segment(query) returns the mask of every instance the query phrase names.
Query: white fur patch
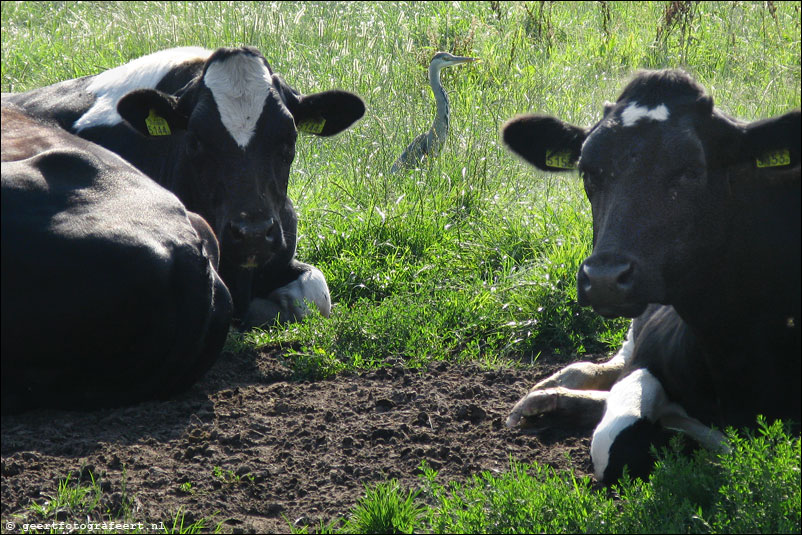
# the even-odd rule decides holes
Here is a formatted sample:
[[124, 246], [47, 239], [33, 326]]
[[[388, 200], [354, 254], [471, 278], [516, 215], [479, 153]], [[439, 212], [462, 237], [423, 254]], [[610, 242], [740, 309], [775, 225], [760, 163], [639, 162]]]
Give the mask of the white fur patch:
[[324, 275], [316, 267], [303, 274], [294, 281], [272, 292], [268, 298], [279, 303], [281, 311], [291, 317], [299, 319], [309, 314], [306, 302], [314, 303], [324, 317], [329, 317], [331, 310], [331, 302], [329, 290]]
[[239, 146], [244, 150], [254, 133], [256, 124], [261, 114], [272, 84], [271, 74], [260, 58], [247, 54], [234, 54], [222, 60], [216, 61], [209, 66], [204, 77], [204, 82], [211, 91], [218, 108], [222, 123]]
[[591, 446], [591, 453], [596, 479], [601, 480], [608, 465], [610, 450], [615, 440], [622, 431], [643, 418], [653, 422], [657, 421], [666, 411], [685, 414], [677, 404], [669, 403], [661, 383], [647, 369], [637, 369], [614, 385], [608, 397], [604, 416], [594, 431]]
[[623, 368], [625, 366], [632, 360], [634, 349], [634, 336], [632, 324], [631, 324], [625, 340], [618, 352], [608, 361], [608, 364], [613, 365], [611, 364], [619, 365]]
[[667, 107], [663, 104], [650, 109], [639, 105], [635, 101], [626, 107], [620, 114], [623, 126], [627, 127], [633, 125], [643, 118], [649, 118], [656, 121], [666, 121], [670, 115]]
[[139, 58], [121, 66], [106, 71], [95, 76], [87, 87], [87, 91], [95, 95], [96, 99], [92, 107], [74, 123], [73, 129], [78, 132], [89, 127], [101, 125], [114, 125], [123, 121], [115, 108], [120, 98], [132, 90], [144, 88], [155, 88], [169, 71], [183, 64], [196, 60], [204, 61], [211, 55], [212, 51], [198, 47], [183, 47], [164, 50]]

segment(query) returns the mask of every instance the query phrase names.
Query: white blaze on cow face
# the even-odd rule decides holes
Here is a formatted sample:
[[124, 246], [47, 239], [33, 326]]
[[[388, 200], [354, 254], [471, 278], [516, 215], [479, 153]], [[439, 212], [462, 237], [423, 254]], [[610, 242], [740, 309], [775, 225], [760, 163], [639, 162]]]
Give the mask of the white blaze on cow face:
[[596, 478], [601, 481], [608, 466], [611, 447], [621, 432], [643, 419], [655, 422], [668, 413], [686, 416], [685, 411], [676, 404], [669, 402], [661, 383], [647, 369], [637, 369], [613, 386], [607, 399], [604, 417], [594, 431], [591, 446], [591, 454]]
[[623, 126], [628, 127], [637, 123], [640, 119], [647, 118], [657, 121], [666, 121], [670, 115], [667, 107], [663, 103], [653, 108], [649, 108], [639, 105], [636, 101], [628, 105], [620, 114]]
[[256, 124], [262, 112], [272, 84], [271, 73], [259, 57], [248, 54], [234, 54], [208, 65], [203, 81], [211, 91], [218, 108], [222, 123], [240, 148], [245, 148], [254, 134]]
[[104, 72], [92, 78], [86, 90], [96, 96], [93, 106], [73, 124], [73, 129], [78, 132], [91, 127], [102, 125], [112, 126], [122, 122], [122, 118], [117, 112], [116, 107], [119, 100], [130, 91], [138, 89], [154, 89], [168, 72], [184, 64], [196, 61], [204, 62], [211, 54], [210, 50], [198, 47], [183, 47], [164, 50], [134, 60], [126, 64]]

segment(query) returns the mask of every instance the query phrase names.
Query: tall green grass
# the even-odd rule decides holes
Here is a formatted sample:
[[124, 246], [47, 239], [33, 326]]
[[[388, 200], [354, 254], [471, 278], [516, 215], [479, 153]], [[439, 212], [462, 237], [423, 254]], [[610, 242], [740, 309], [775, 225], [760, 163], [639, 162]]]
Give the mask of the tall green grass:
[[[501, 145], [498, 134], [501, 123], [519, 113], [544, 111], [583, 125], [596, 120], [605, 99], [613, 99], [635, 68], [684, 67], [701, 81], [725, 111], [750, 120], [800, 106], [799, 4], [784, 3], [686, 3], [691, 9], [678, 14], [667, 10], [670, 3], [343, 2], [251, 3], [219, 2], [21, 2], [2, 5], [2, 91], [19, 91], [100, 71], [161, 48], [188, 45], [216, 46], [247, 44], [260, 48], [275, 69], [303, 93], [338, 87], [359, 93], [367, 103], [366, 117], [348, 132], [331, 139], [301, 137], [289, 189], [300, 215], [298, 257], [319, 267], [327, 277], [335, 305], [330, 321], [315, 316], [301, 326], [273, 328], [232, 342], [281, 345], [290, 348], [299, 371], [320, 377], [342, 369], [375, 366], [399, 358], [419, 366], [436, 359], [470, 359], [491, 364], [509, 359], [530, 361], [543, 350], [573, 355], [610, 349], [620, 342], [627, 322], [603, 320], [575, 303], [574, 273], [590, 247], [589, 208], [575, 176], [543, 176], [518, 160]], [[414, 136], [428, 128], [434, 114], [425, 68], [437, 49], [479, 56], [482, 62], [445, 70], [442, 77], [452, 103], [452, 129], [442, 155], [421, 169], [397, 176], [387, 175], [392, 162]]]
[[[367, 103], [367, 116], [347, 132], [333, 138], [300, 137], [289, 190], [299, 213], [298, 257], [319, 267], [327, 277], [335, 305], [330, 319], [313, 316], [303, 323], [230, 336], [230, 348], [282, 345], [289, 365], [304, 377], [324, 377], [347, 369], [375, 367], [400, 360], [421, 367], [434, 360], [475, 360], [490, 365], [510, 361], [532, 362], [541, 351], [558, 352], [570, 361], [585, 352], [608, 351], [622, 341], [627, 321], [605, 321], [576, 304], [575, 272], [590, 249], [590, 211], [576, 175], [547, 176], [525, 165], [501, 145], [498, 132], [504, 121], [520, 113], [545, 112], [584, 126], [598, 119], [604, 100], [613, 100], [636, 68], [684, 67], [703, 84], [725, 112], [750, 121], [800, 107], [800, 6], [799, 2], [6, 2], [2, 5], [2, 91], [20, 91], [102, 71], [148, 53], [172, 46], [256, 46], [291, 85], [306, 93], [339, 87], [360, 94]], [[799, 531], [799, 442], [795, 442], [796, 465], [757, 450], [742, 457], [743, 465], [715, 476], [721, 495], [714, 509], [688, 498], [689, 487], [677, 489], [690, 505], [666, 505], [656, 486], [624, 487], [619, 501], [608, 503], [588, 494], [587, 484], [563, 474], [545, 485], [576, 499], [568, 504], [522, 476], [533, 469], [515, 468], [503, 478], [477, 479], [476, 487], [496, 489], [485, 503], [468, 487], [440, 492], [440, 512], [447, 511], [454, 524], [443, 524], [445, 516], [429, 516], [426, 525], [447, 531], [584, 530], [582, 511], [630, 511], [627, 523], [592, 524], [595, 531], [649, 530], [655, 514], [681, 511], [680, 523], [659, 529], [707, 532], [764, 530]], [[426, 79], [427, 62], [438, 49], [480, 57], [482, 62], [444, 70], [443, 81], [452, 103], [452, 130], [440, 157], [409, 173], [390, 177], [387, 171], [409, 141], [429, 126], [435, 109]], [[541, 500], [527, 491], [545, 493], [539, 509], [577, 511], [575, 517], [543, 523], [494, 524], [501, 511], [527, 515], [529, 500]], [[791, 507], [785, 490], [754, 494], [787, 471], [797, 484]], [[471, 510], [485, 515], [482, 525], [463, 518]], [[686, 472], [672, 464], [666, 480]], [[410, 496], [398, 490], [402, 506]], [[402, 507], [414, 519], [419, 510]]]

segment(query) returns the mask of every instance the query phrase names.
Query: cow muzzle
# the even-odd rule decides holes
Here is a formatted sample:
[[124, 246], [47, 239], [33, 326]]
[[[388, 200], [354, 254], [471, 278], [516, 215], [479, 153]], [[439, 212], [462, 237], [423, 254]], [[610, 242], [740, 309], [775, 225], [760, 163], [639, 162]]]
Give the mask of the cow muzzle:
[[282, 234], [280, 225], [275, 218], [259, 219], [250, 219], [245, 216], [228, 223], [225, 228], [223, 243], [229, 245], [232, 250], [236, 251], [236, 256], [240, 259], [239, 266], [248, 269], [253, 269], [268, 262], [282, 245]]
[[577, 277], [577, 289], [578, 301], [581, 306], [590, 306], [599, 314], [606, 317], [636, 317], [644, 311], [648, 303], [641, 301], [636, 295], [637, 264], [634, 260], [618, 254], [594, 254], [585, 260], [579, 270]]

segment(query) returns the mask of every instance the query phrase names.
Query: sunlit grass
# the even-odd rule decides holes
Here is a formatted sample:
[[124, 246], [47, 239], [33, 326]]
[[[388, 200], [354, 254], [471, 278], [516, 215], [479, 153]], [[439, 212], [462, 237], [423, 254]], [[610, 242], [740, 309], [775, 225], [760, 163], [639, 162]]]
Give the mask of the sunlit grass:
[[[595, 121], [605, 100], [614, 98], [635, 68], [684, 67], [702, 82], [724, 110], [747, 120], [765, 117], [800, 105], [800, 5], [778, 2], [774, 11], [760, 3], [698, 3], [687, 16], [666, 24], [666, 3], [510, 3], [454, 2], [343, 3], [127, 2], [123, 3], [23, 2], [3, 4], [2, 89], [19, 91], [102, 70], [164, 47], [191, 45], [211, 47], [247, 44], [260, 48], [276, 71], [303, 93], [340, 87], [357, 93], [367, 102], [367, 115], [351, 129], [333, 138], [300, 137], [289, 190], [299, 214], [298, 258], [318, 266], [326, 275], [334, 303], [333, 319], [310, 318], [305, 326], [273, 327], [248, 341], [294, 346], [310, 376], [322, 376], [353, 367], [376, 366], [398, 357], [416, 366], [434, 359], [473, 359], [492, 364], [508, 359], [529, 361], [544, 349], [570, 355], [611, 350], [621, 341], [627, 322], [604, 320], [576, 304], [575, 272], [590, 249], [590, 211], [576, 175], [544, 176], [513, 156], [499, 141], [499, 129], [505, 120], [524, 112], [550, 113], [584, 126]], [[437, 49], [480, 57], [477, 63], [446, 69], [442, 77], [452, 105], [450, 136], [440, 157], [413, 171], [389, 176], [390, 165], [414, 136], [429, 127], [435, 107], [426, 78], [426, 65]], [[307, 355], [326, 355], [316, 371]]]
[[12, 519], [24, 533], [165, 533], [220, 533], [220, 523], [214, 525], [210, 517], [190, 521], [180, 509], [165, 520], [144, 521], [138, 513], [135, 497], [127, 490], [127, 477], [124, 469], [118, 490], [113, 487], [110, 482], [83, 467], [75, 477], [71, 472], [58, 482], [56, 489], [52, 494], [44, 492], [42, 499], [32, 502], [28, 511], [4, 518], [4, 527], [8, 527]]
[[801, 504], [800, 459], [800, 438], [791, 437], [779, 421], [770, 425], [760, 418], [758, 432], [742, 434], [729, 429], [727, 436], [734, 450], [721, 455], [699, 450], [691, 457], [681, 454], [682, 442], [678, 436], [667, 449], [655, 453], [657, 460], [654, 472], [648, 481], [625, 479], [610, 490], [595, 488], [590, 477], [578, 478], [573, 474], [535, 463], [523, 464], [511, 459], [509, 471], [500, 474], [485, 472], [475, 475], [465, 483], [440, 481], [436, 471], [423, 464], [420, 489], [413, 491], [400, 487], [392, 480], [367, 489], [345, 520], [321, 523], [317, 531], [323, 533], [584, 533], [799, 533]]
[[[580, 125], [595, 123], [605, 100], [613, 100], [636, 68], [683, 67], [700, 81], [724, 111], [750, 121], [800, 107], [800, 6], [790, 2], [703, 2], [694, 5], [690, 17], [668, 26], [663, 15], [668, 2], [216, 2], [4, 2], [2, 12], [2, 91], [20, 91], [99, 72], [145, 54], [171, 46], [256, 46], [292, 86], [305, 93], [337, 87], [358, 93], [367, 102], [367, 115], [350, 130], [333, 138], [300, 137], [289, 190], [299, 214], [298, 258], [318, 266], [326, 275], [335, 305], [330, 319], [313, 316], [303, 323], [233, 336], [229, 348], [282, 345], [287, 364], [301, 377], [313, 378], [400, 361], [416, 368], [434, 360], [474, 360], [491, 366], [501, 362], [530, 362], [544, 349], [564, 354], [567, 360], [618, 346], [628, 322], [606, 321], [576, 304], [575, 273], [590, 248], [590, 211], [576, 175], [546, 176], [524, 164], [502, 146], [498, 132], [503, 122], [520, 113], [549, 113]], [[435, 107], [426, 79], [427, 62], [438, 49], [480, 57], [482, 62], [444, 70], [443, 81], [452, 103], [451, 132], [440, 157], [415, 171], [392, 177], [387, 171], [409, 141], [429, 126]], [[750, 531], [756, 524], [768, 531], [790, 529], [775, 519], [790, 517], [799, 532], [797, 483], [796, 505], [763, 521], [748, 498], [754, 483], [727, 488], [728, 510], [750, 510], [741, 525], [731, 516], [704, 516], [706, 524], [691, 523], [682, 529], [704, 531]], [[744, 469], [727, 477], [737, 485], [758, 462], [749, 460]], [[582, 483], [559, 476], [568, 492], [586, 493]], [[558, 524], [520, 524], [533, 531], [549, 531]], [[513, 481], [510, 500], [529, 496]], [[795, 464], [778, 464], [799, 477], [798, 442]], [[477, 481], [504, 496], [501, 482]], [[480, 524], [454, 523], [453, 531], [470, 530]], [[523, 480], [522, 471], [511, 471], [511, 481]], [[760, 482], [779, 478], [760, 471]], [[582, 523], [566, 523], [566, 530], [581, 529]], [[635, 522], [619, 529], [646, 529]], [[409, 496], [397, 491], [401, 504]]]

